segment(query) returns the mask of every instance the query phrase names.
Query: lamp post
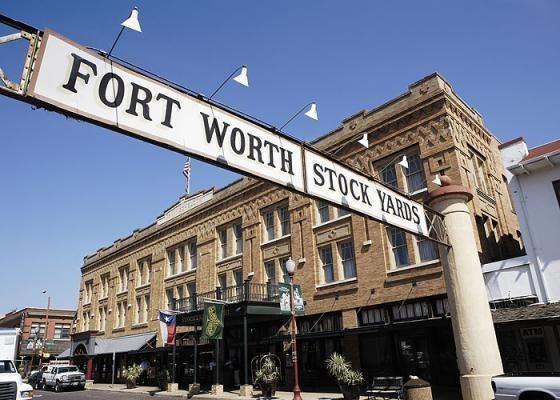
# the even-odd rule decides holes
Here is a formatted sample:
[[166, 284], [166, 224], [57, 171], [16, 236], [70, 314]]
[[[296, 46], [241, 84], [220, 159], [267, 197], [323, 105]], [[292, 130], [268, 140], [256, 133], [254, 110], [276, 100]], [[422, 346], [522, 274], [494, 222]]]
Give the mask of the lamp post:
[[[45, 349], [45, 343], [47, 339], [49, 324], [49, 313], [50, 309], [51, 299], [50, 295], [48, 295], [47, 305], [45, 325], [45, 331], [43, 335], [43, 341], [42, 339], [41, 350], [40, 359], [42, 363], [42, 361]], [[43, 290], [42, 293], [45, 294], [47, 293], [47, 290]]]
[[31, 332], [31, 333], [33, 336], [33, 351], [30, 365], [29, 372], [29, 373], [33, 370], [33, 366], [35, 357], [36, 351], [37, 338], [40, 331], [40, 329], [39, 327], [35, 327]]
[[299, 373], [297, 353], [296, 332], [296, 317], [294, 297], [293, 280], [296, 265], [291, 256], [285, 263], [286, 270], [290, 278], [290, 293], [291, 315], [291, 339], [292, 359], [294, 371], [294, 381], [293, 394], [294, 392], [293, 400], [302, 400], [300, 387], [299, 386]]

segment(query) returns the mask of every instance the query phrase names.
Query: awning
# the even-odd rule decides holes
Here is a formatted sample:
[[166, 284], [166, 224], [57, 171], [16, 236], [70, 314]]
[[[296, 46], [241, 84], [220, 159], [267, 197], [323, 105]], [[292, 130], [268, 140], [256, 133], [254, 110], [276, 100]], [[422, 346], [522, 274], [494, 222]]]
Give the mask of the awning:
[[560, 302], [556, 303], [544, 304], [537, 304], [516, 308], [507, 308], [492, 310], [492, 316], [495, 324], [511, 322], [520, 322], [534, 320], [555, 320], [560, 319]]
[[120, 353], [140, 350], [150, 342], [157, 335], [154, 333], [143, 333], [145, 334], [130, 335], [108, 339], [98, 338], [95, 339], [95, 344], [94, 355]]
[[67, 358], [71, 357], [71, 352], [70, 348], [67, 349], [63, 351], [63, 352], [56, 356], [56, 358]]

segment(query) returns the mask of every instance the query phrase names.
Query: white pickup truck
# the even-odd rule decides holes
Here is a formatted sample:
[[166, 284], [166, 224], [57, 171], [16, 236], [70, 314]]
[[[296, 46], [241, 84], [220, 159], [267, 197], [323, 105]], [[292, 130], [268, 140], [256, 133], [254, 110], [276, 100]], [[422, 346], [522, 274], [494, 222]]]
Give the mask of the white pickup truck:
[[54, 365], [49, 367], [43, 372], [42, 379], [42, 387], [45, 389], [52, 388], [57, 392], [62, 390], [71, 388], [76, 389], [84, 389], [86, 382], [85, 375], [79, 370], [77, 366], [71, 365]]
[[31, 386], [22, 382], [22, 379], [11, 360], [0, 360], [0, 399], [13, 399], [20, 400], [33, 398], [33, 390]]
[[507, 374], [496, 376], [492, 378], [492, 385], [495, 395], [495, 400], [556, 400], [560, 399], [560, 374], [556, 374], [552, 373], [548, 374], [537, 373], [533, 374], [529, 373], [522, 373], [518, 374]]

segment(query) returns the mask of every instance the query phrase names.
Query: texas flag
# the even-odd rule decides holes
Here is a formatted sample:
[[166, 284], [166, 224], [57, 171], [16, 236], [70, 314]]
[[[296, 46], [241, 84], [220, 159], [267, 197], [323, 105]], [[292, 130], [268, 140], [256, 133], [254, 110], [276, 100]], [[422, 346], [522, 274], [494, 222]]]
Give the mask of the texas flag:
[[176, 317], [174, 314], [170, 314], [160, 311], [159, 313], [160, 327], [162, 336], [162, 340], [163, 340], [165, 344], [173, 344], [175, 340], [176, 328]]

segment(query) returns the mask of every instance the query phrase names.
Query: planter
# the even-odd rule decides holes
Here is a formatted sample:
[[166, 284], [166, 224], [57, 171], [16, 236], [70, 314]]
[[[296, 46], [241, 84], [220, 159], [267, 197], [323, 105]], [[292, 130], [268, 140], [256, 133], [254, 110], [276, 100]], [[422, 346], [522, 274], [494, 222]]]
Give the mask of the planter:
[[270, 398], [274, 396], [277, 388], [277, 383], [275, 382], [272, 382], [268, 383], [261, 383], [260, 386], [262, 394], [263, 397]]
[[358, 400], [360, 396], [360, 385], [340, 385], [340, 388], [342, 393], [345, 400]]
[[127, 389], [132, 389], [136, 388], [136, 381], [132, 381], [128, 380], [127, 379], [126, 384]]

